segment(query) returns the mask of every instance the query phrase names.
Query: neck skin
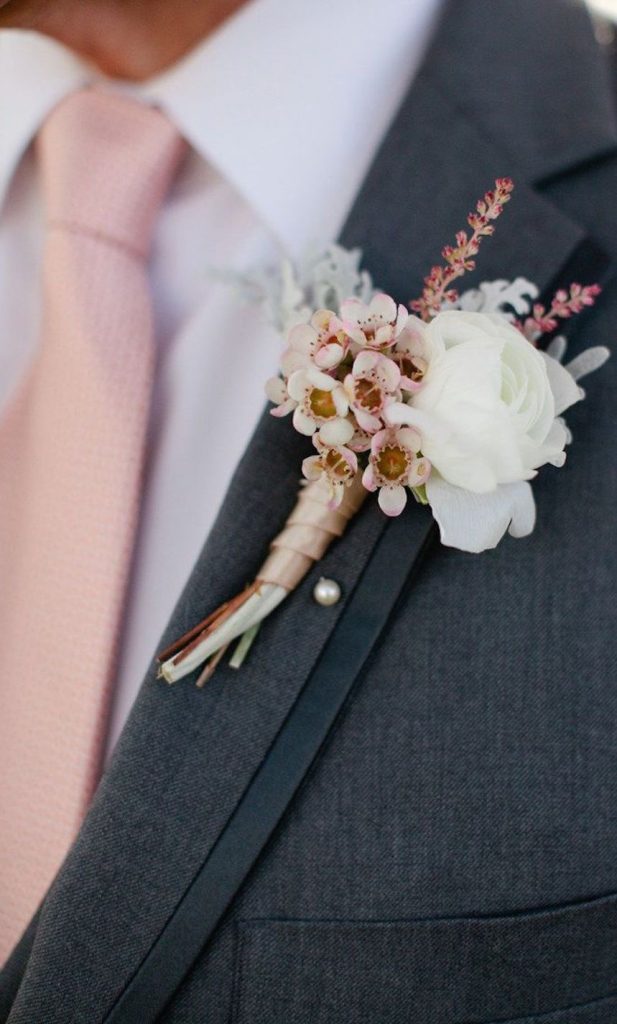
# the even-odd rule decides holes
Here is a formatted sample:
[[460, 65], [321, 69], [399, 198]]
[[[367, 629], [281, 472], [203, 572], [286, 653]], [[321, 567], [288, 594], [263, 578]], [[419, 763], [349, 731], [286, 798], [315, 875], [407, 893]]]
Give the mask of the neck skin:
[[135, 81], [144, 80], [172, 65], [242, 5], [246, 0], [131, 0], [56, 0], [52, 3], [46, 0], [0, 0], [0, 28], [19, 28], [33, 30], [51, 36], [96, 66], [105, 74], [111, 77]]

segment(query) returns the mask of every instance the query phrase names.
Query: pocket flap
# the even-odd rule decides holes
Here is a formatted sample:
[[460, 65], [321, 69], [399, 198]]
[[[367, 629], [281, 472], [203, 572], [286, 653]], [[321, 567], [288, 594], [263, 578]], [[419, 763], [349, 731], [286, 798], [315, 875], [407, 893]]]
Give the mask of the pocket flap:
[[239, 922], [234, 1007], [235, 1024], [286, 1024], [309, 1021], [313, 1024], [357, 1024], [362, 1021], [386, 1024], [474, 1024], [513, 1021], [617, 995], [617, 894], [583, 903], [548, 910], [499, 916], [401, 921], [248, 920]]

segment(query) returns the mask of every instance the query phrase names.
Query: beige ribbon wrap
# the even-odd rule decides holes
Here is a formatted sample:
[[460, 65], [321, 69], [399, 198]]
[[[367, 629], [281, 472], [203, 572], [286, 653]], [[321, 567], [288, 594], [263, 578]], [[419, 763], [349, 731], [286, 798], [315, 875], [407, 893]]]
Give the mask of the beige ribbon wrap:
[[211, 676], [232, 640], [251, 634], [240, 660], [235, 653], [230, 664], [240, 665], [254, 637], [258, 626], [300, 582], [314, 563], [322, 558], [332, 541], [344, 533], [349, 522], [359, 510], [368, 493], [362, 484], [359, 472], [346, 488], [340, 505], [336, 509], [330, 508], [331, 490], [323, 477], [302, 487], [297, 502], [284, 527], [271, 544], [270, 552], [255, 580], [245, 591], [222, 605], [157, 656], [160, 663], [159, 675], [171, 684], [205, 662], [206, 666], [196, 682], [201, 687]]
[[258, 581], [280, 586], [289, 592], [296, 588], [313, 563], [321, 559], [334, 539], [343, 535], [349, 522], [359, 510], [368, 492], [363, 486], [361, 473], [357, 473], [345, 491], [341, 504], [336, 509], [330, 508], [331, 492], [327, 482], [323, 477], [306, 485], [300, 490], [298, 500], [284, 527], [271, 544], [271, 552], [257, 575]]

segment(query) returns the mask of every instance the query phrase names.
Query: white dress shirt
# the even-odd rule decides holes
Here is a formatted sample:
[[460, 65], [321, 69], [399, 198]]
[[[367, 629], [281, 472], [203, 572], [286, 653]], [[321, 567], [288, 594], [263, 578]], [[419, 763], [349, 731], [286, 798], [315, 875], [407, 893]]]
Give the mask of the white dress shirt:
[[281, 339], [214, 276], [212, 267], [240, 271], [299, 256], [310, 246], [335, 239], [386, 130], [424, 54], [441, 0], [252, 0], [174, 68], [141, 85], [110, 82], [59, 44], [34, 32], [0, 31], [0, 416], [31, 360], [38, 344], [43, 216], [31, 143], [46, 114], [67, 93], [95, 81], [107, 88], [123, 89], [164, 109], [191, 145], [189, 156], [166, 202], [157, 229], [151, 267], [158, 361], [143, 504], [109, 729], [108, 752], [113, 749], [164, 628], [217, 513], [234, 470], [264, 405], [263, 383], [276, 369]]

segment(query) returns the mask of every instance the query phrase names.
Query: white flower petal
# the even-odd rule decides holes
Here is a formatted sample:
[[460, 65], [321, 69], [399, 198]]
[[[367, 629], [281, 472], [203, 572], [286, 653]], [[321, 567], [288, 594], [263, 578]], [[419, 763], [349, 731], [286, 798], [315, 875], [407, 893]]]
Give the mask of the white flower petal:
[[317, 427], [316, 422], [305, 414], [299, 405], [295, 410], [293, 416], [293, 424], [295, 429], [300, 433], [307, 436], [312, 436]]
[[541, 352], [547, 370], [549, 381], [555, 404], [555, 415], [559, 415], [572, 405], [581, 400], [582, 393], [575, 380], [568, 370], [545, 352]]
[[525, 482], [501, 486], [510, 488], [511, 512], [512, 516], [508, 531], [513, 538], [520, 539], [528, 536], [533, 532], [536, 522], [536, 507], [532, 489], [529, 483]]
[[473, 553], [478, 553], [496, 546], [506, 531], [516, 538], [529, 535], [533, 530], [535, 523], [535, 503], [530, 485], [525, 482], [500, 485], [495, 491], [485, 494], [476, 494], [451, 485], [433, 472], [426, 483], [427, 497], [440, 530], [442, 544]]
[[331, 479], [329, 479], [331, 493], [331, 497], [328, 508], [335, 509], [339, 507], [344, 497], [345, 491], [345, 485], [340, 481], [335, 482]]
[[562, 467], [566, 460], [566, 454], [564, 448], [568, 444], [569, 432], [564, 420], [561, 418], [556, 418], [553, 423], [542, 448], [543, 448], [542, 460], [538, 465], [542, 465], [546, 462], [558, 467]]
[[362, 348], [366, 345], [367, 341], [366, 337], [360, 327], [352, 322], [354, 321], [345, 320], [344, 323], [344, 329], [349, 338], [358, 346]]
[[565, 432], [565, 445], [567, 446], [571, 444], [573, 440], [573, 436], [566, 422], [563, 418], [558, 418], [557, 422], [561, 424]]
[[354, 406], [354, 413], [360, 429], [372, 435], [382, 427], [382, 422], [380, 418], [369, 413], [357, 406]]
[[341, 417], [345, 417], [347, 415], [349, 407], [349, 401], [345, 391], [342, 387], [338, 387], [333, 390], [333, 402], [338, 415]]
[[392, 402], [384, 412], [384, 417], [389, 426], [408, 425], [415, 425], [420, 417], [412, 405], [401, 402]]
[[309, 354], [302, 353], [292, 348], [288, 348], [283, 354], [281, 358], [281, 370], [285, 377], [289, 377], [294, 373], [300, 370], [307, 369], [311, 364], [311, 358]]
[[348, 466], [351, 472], [355, 475], [358, 469], [358, 460], [356, 454], [347, 447], [340, 447], [339, 451], [342, 457]]
[[348, 321], [352, 324], [358, 324], [366, 317], [367, 307], [358, 298], [350, 298], [342, 302], [340, 309], [340, 317], [343, 322]]
[[298, 324], [291, 329], [288, 335], [288, 340], [290, 347], [304, 354], [310, 354], [316, 345], [318, 338], [316, 330], [308, 324]]
[[391, 344], [394, 339], [394, 334], [393, 327], [389, 324], [384, 324], [378, 328], [375, 334], [373, 345], [378, 348], [382, 346]]
[[370, 445], [371, 451], [374, 455], [377, 455], [383, 446], [391, 436], [391, 431], [387, 429], [382, 429], [372, 436]]
[[409, 313], [405, 306], [400, 303], [397, 309], [397, 315], [394, 330], [395, 336], [398, 336], [404, 328], [409, 318]]
[[407, 502], [407, 493], [405, 487], [399, 485], [391, 487], [381, 487], [379, 492], [378, 499], [379, 506], [386, 515], [394, 517], [399, 515], [403, 510]]
[[[442, 313], [435, 319], [448, 318], [446, 325], [449, 332], [445, 353], [430, 365], [423, 388], [412, 396], [413, 410], [424, 414], [424, 421], [407, 416], [407, 423], [418, 426], [423, 436], [423, 451], [444, 479], [456, 486], [477, 492], [489, 493], [500, 483], [525, 479], [531, 475], [522, 460], [519, 441], [525, 435], [526, 423], [520, 429], [517, 424], [517, 412], [510, 409], [502, 396], [502, 352], [507, 342], [524, 346], [529, 344], [508, 324], [505, 337], [493, 337], [488, 329], [483, 335], [479, 329], [489, 318], [481, 315], [481, 325], [476, 322], [480, 314], [458, 314], [466, 319], [456, 328], [455, 313]], [[554, 405], [544, 367], [536, 351], [529, 346], [530, 361], [541, 378], [540, 395], [551, 403], [542, 437], [546, 434], [554, 416]]]
[[354, 428], [351, 422], [345, 419], [337, 418], [324, 423], [320, 426], [319, 433], [319, 437], [326, 445], [333, 446], [345, 445], [350, 440], [354, 432]]
[[353, 366], [353, 376], [358, 377], [371, 373], [380, 362], [380, 355], [376, 352], [368, 349], [360, 352], [356, 357]]
[[364, 471], [362, 479], [363, 486], [369, 491], [373, 492], [377, 489], [377, 485], [375, 481], [374, 476], [372, 465], [369, 464]]
[[335, 341], [319, 348], [314, 357], [315, 363], [320, 369], [331, 369], [337, 366], [342, 360], [344, 353], [343, 347]]
[[[419, 343], [428, 363], [421, 388], [411, 394], [406, 405], [396, 400], [382, 414], [388, 425], [415, 427], [422, 435], [422, 452], [435, 468], [435, 477], [465, 492], [490, 495], [502, 484], [512, 484], [533, 479], [538, 468], [547, 462], [562, 466], [568, 434], [558, 415], [584, 396], [574, 377], [600, 366], [606, 357], [605, 349], [582, 355], [566, 369], [551, 355], [537, 351], [503, 315], [451, 310], [438, 314], [427, 327], [415, 331], [412, 321], [399, 342], [401, 352]], [[563, 343], [551, 349], [557, 356], [563, 353]], [[374, 375], [383, 380], [383, 361]]]
[[402, 427], [397, 432], [397, 440], [412, 452], [415, 454], [421, 449], [422, 442], [420, 433], [415, 429], [408, 427]]
[[302, 471], [305, 478], [311, 481], [319, 479], [322, 475], [323, 471], [320, 464], [320, 455], [314, 455], [305, 458], [302, 463]]
[[272, 402], [278, 405], [287, 400], [287, 388], [284, 380], [280, 377], [271, 377], [266, 381], [265, 388], [265, 392], [268, 399]]
[[404, 328], [397, 338], [397, 348], [418, 355], [422, 355], [428, 358], [443, 354], [445, 348], [439, 334], [433, 328], [434, 321], [427, 323], [415, 315], [408, 315]]
[[399, 384], [401, 375], [400, 370], [396, 363], [392, 360], [382, 356], [379, 366], [379, 373], [382, 377], [385, 383], [387, 390], [391, 392], [395, 390]]
[[427, 482], [431, 472], [431, 465], [428, 459], [423, 458], [413, 460], [408, 476], [408, 486], [412, 488], [418, 487]]
[[289, 414], [293, 410], [294, 410], [297, 404], [293, 399], [288, 399], [277, 406], [276, 406], [270, 410], [270, 414], [275, 417], [281, 418]]
[[305, 370], [297, 370], [290, 375], [287, 385], [287, 389], [290, 397], [297, 401], [302, 401], [308, 386], [307, 376]]
[[354, 452], [362, 453], [368, 451], [371, 447], [371, 435], [357, 427], [352, 438], [348, 443], [348, 447]]
[[385, 323], [394, 323], [397, 317], [397, 307], [395, 301], [388, 295], [384, 293], [379, 293], [371, 300], [368, 312], [370, 316], [378, 317]]
[[330, 310], [322, 309], [318, 309], [312, 316], [310, 320], [311, 326], [315, 328], [317, 332], [325, 331], [328, 327], [332, 319], [336, 319], [334, 312]]
[[334, 378], [314, 367], [312, 367], [306, 371], [306, 377], [310, 385], [320, 390], [332, 391], [337, 384], [337, 382]]

